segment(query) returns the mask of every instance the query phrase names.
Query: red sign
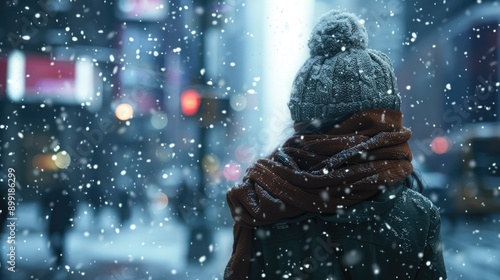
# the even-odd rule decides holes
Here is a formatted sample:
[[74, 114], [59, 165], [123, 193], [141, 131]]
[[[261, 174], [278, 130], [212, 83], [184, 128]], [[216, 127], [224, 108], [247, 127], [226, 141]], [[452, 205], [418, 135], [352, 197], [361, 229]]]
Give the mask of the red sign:
[[56, 97], [71, 98], [75, 97], [76, 92], [75, 87], [76, 73], [75, 64], [73, 61], [55, 61], [45, 57], [33, 56], [27, 56], [25, 65], [26, 65], [25, 71], [26, 75], [25, 86], [25, 96], [29, 98], [30, 95], [35, 95], [47, 97], [52, 96]]
[[[101, 96], [96, 96], [98, 80], [95, 75], [95, 67], [91, 61], [87, 58], [79, 58], [75, 61], [67, 61], [55, 60], [49, 57], [33, 55], [26, 55], [20, 51], [16, 51], [11, 53], [6, 61], [0, 62], [0, 75], [6, 72], [6, 79], [8, 82], [4, 87], [0, 86], [0, 92], [6, 92], [9, 99], [13, 101], [34, 102], [40, 102], [51, 101], [55, 103], [76, 104], [86, 104], [91, 110], [96, 109], [101, 105]], [[5, 84], [0, 77], [0, 85]], [[3, 68], [7, 70], [1, 70]]]

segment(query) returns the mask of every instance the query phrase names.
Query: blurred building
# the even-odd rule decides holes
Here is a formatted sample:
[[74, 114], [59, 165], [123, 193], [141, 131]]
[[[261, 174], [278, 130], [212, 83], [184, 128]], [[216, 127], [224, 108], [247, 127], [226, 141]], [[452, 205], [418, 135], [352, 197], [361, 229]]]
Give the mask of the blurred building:
[[[469, 210], [493, 209], [499, 198], [497, 169], [499, 130], [498, 124], [500, 79], [498, 73], [500, 6], [497, 1], [415, 1], [381, 0], [360, 1], [298, 0], [126, 0], [104, 1], [67, 0], [8, 0], [0, 2], [0, 170], [3, 188], [8, 167], [14, 168], [19, 185], [18, 194], [29, 212], [45, 190], [55, 182], [54, 174], [66, 173], [75, 198], [97, 211], [106, 206], [120, 208], [116, 215], [121, 221], [132, 215], [124, 209], [147, 211], [151, 207], [165, 212], [158, 212], [176, 221], [169, 224], [175, 238], [169, 240], [171, 248], [179, 248], [182, 241], [192, 245], [198, 230], [210, 236], [209, 231], [232, 225], [225, 203], [225, 190], [241, 179], [244, 171], [257, 157], [265, 156], [288, 136], [292, 125], [286, 104], [294, 76], [308, 55], [307, 40], [311, 29], [319, 16], [332, 9], [348, 10], [360, 16], [369, 32], [369, 47], [381, 50], [388, 54], [396, 67], [405, 123], [413, 132], [411, 143], [416, 162], [433, 172], [442, 188], [459, 184], [453, 196], [463, 201], [462, 208]], [[162, 250], [156, 242], [165, 232], [157, 231], [148, 244]], [[41, 236], [36, 231], [26, 231], [28, 243]], [[20, 254], [30, 255], [37, 246], [24, 246]], [[168, 257], [179, 262], [176, 249]], [[178, 222], [195, 229], [188, 233]], [[95, 251], [87, 252], [88, 259], [95, 258]], [[87, 238], [78, 233], [78, 241]], [[89, 249], [78, 243], [79, 250]], [[24, 224], [37, 224], [27, 219]]]
[[[244, 4], [236, 1], [221, 3], [214, 1], [139, 1], [127, 0], [94, 2], [45, 0], [41, 1], [5, 1], [0, 4], [0, 79], [2, 159], [1, 168], [15, 167], [18, 174], [24, 200], [37, 200], [41, 189], [51, 184], [54, 172], [61, 170], [69, 174], [72, 187], [84, 198], [96, 196], [101, 205], [113, 203], [116, 191], [122, 191], [134, 197], [145, 195], [148, 184], [159, 186], [162, 192], [175, 196], [178, 187], [185, 178], [192, 185], [217, 184], [217, 195], [221, 196], [230, 181], [240, 177], [225, 178], [224, 173], [239, 171], [239, 164], [248, 163], [255, 154], [252, 145], [245, 144], [241, 139], [249, 120], [242, 117], [256, 101], [247, 93], [253, 86], [251, 81], [245, 81], [245, 37]], [[202, 106], [197, 114], [188, 117], [181, 110], [181, 93], [193, 89], [205, 100], [213, 100], [213, 106]], [[201, 161], [207, 162], [210, 166], [202, 168]]]
[[403, 111], [405, 115], [405, 125], [411, 128], [413, 135], [410, 143], [415, 159], [423, 168], [423, 176], [428, 180], [431, 197], [446, 214], [472, 213], [481, 214], [500, 211], [500, 182], [496, 166], [499, 155], [497, 144], [500, 138], [500, 130], [498, 123], [500, 110], [499, 97], [500, 78], [498, 68], [500, 34], [500, 6], [498, 1], [445, 1], [438, 3], [406, 3], [404, 50], [403, 58], [397, 70], [399, 87], [403, 97]]
[[[429, 163], [451, 150], [460, 146], [459, 138], [467, 133], [463, 128], [475, 124], [498, 122], [499, 107], [498, 90], [500, 80], [498, 66], [499, 22], [498, 14], [500, 7], [498, 1], [480, 1], [474, 2], [459, 1], [451, 3], [412, 5], [408, 4], [406, 21], [407, 31], [405, 39], [404, 59], [398, 69], [398, 81], [404, 100], [403, 104], [406, 117], [406, 125], [413, 128], [413, 150], [418, 159], [423, 162], [429, 156]], [[442, 165], [442, 159], [434, 162]]]
[[[266, 1], [193, 1], [175, 0], [94, 2], [45, 0], [41, 1], [5, 1], [1, 3], [0, 52], [0, 97], [2, 101], [2, 169], [13, 165], [18, 168], [26, 186], [42, 186], [50, 183], [50, 172], [63, 168], [72, 173], [73, 186], [83, 189], [96, 185], [113, 186], [126, 191], [141, 192], [139, 185], [153, 181], [166, 188], [175, 188], [187, 172], [190, 185], [208, 180], [216, 184], [231, 184], [224, 175], [243, 169], [257, 156], [266, 154], [284, 139], [291, 124], [286, 104], [294, 75], [308, 54], [306, 43], [312, 25], [321, 14], [333, 8], [355, 11], [364, 21], [370, 36], [370, 47], [382, 50], [390, 55], [397, 69], [407, 123], [415, 131], [412, 144], [418, 157], [435, 155], [430, 145], [435, 137], [450, 133], [462, 124], [497, 121], [498, 109], [497, 84], [498, 6], [497, 1], [424, 3], [404, 1]], [[194, 89], [205, 100], [213, 100], [213, 106], [202, 106], [199, 113], [188, 116], [181, 111], [181, 94]], [[201, 162], [209, 162], [210, 172], [201, 172]], [[37, 189], [26, 188], [28, 193]]]

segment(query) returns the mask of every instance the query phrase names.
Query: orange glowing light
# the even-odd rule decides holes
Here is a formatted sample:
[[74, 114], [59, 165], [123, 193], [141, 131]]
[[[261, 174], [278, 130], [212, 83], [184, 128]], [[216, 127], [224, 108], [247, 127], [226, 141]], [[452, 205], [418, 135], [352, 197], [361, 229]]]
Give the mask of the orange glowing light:
[[38, 154], [33, 157], [32, 162], [33, 167], [36, 169], [49, 171], [53, 171], [58, 170], [58, 167], [52, 158], [54, 156], [51, 154]]
[[130, 104], [126, 103], [120, 103], [115, 109], [115, 115], [119, 120], [124, 121], [131, 119], [133, 116], [134, 111], [132, 106]]
[[181, 96], [181, 109], [184, 115], [191, 116], [196, 114], [198, 110], [201, 103], [201, 99], [200, 94], [196, 91], [192, 89], [191, 89], [184, 91]]

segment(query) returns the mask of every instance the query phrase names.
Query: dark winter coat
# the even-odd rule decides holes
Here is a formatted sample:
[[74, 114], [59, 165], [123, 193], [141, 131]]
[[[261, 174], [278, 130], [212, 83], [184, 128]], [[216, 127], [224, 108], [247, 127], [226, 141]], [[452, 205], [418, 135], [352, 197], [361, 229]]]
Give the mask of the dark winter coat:
[[385, 109], [372, 109], [356, 113], [332, 127], [323, 134], [294, 135], [268, 157], [256, 161], [247, 171], [242, 183], [231, 188], [227, 193], [228, 203], [235, 222], [233, 231], [234, 241], [232, 255], [225, 270], [224, 279], [231, 280], [254, 279], [403, 279], [437, 279], [446, 277], [439, 239], [439, 213], [431, 202], [416, 192], [409, 190], [403, 183], [412, 172], [411, 153], [408, 142], [412, 132], [402, 126], [402, 112]]
[[440, 218], [437, 208], [427, 199], [420, 194], [407, 188], [402, 182], [383, 191], [372, 199], [356, 204], [341, 213], [333, 215], [316, 215], [312, 214], [270, 225], [258, 227], [255, 231], [250, 275], [249, 279], [354, 279], [447, 279], [443, 260], [440, 236]]

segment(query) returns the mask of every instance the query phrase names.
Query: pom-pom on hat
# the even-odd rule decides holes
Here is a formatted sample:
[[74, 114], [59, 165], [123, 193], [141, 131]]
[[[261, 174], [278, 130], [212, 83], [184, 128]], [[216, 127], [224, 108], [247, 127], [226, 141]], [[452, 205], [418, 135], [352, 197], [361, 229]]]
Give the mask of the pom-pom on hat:
[[293, 83], [290, 101], [288, 105], [291, 112], [292, 119], [297, 122], [307, 121], [316, 119], [333, 118], [367, 109], [382, 108], [400, 110], [401, 101], [392, 64], [388, 56], [379, 51], [367, 48], [368, 36], [365, 27], [360, 23], [360, 19], [353, 14], [345, 12], [333, 10], [322, 16], [312, 31], [308, 44], [310, 51], [310, 58], [306, 61], [297, 74]]

